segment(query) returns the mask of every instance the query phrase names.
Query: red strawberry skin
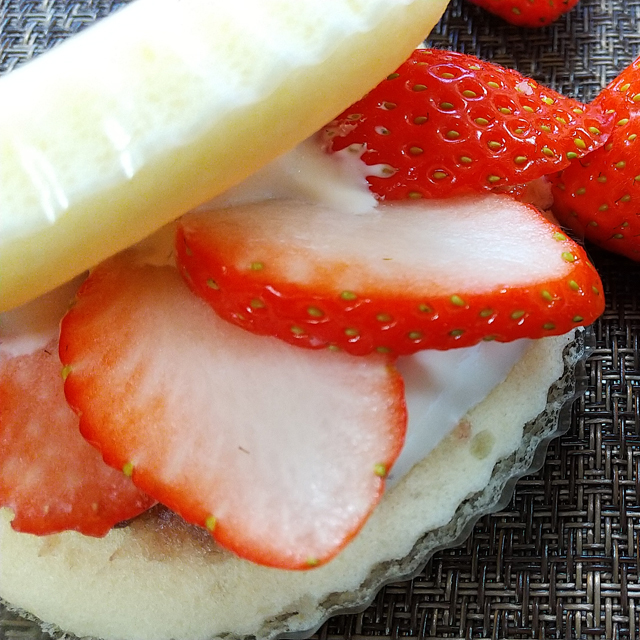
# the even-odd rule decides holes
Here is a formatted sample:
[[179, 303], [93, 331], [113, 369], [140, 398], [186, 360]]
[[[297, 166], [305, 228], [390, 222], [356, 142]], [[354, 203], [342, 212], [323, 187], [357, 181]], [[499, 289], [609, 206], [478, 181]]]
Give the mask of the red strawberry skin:
[[133, 264], [122, 255], [97, 267], [80, 289], [76, 303], [61, 322], [60, 357], [69, 370], [65, 385], [66, 398], [81, 416], [82, 434], [101, 448], [106, 461], [118, 469], [128, 468], [136, 484], [188, 521], [207, 528], [221, 545], [252, 562], [289, 569], [306, 569], [325, 563], [355, 536], [382, 495], [385, 475], [402, 448], [406, 424], [403, 380], [388, 358], [355, 359], [343, 354], [308, 352], [269, 338], [254, 336], [221, 320], [185, 286], [175, 268]]
[[[303, 211], [281, 203], [190, 214], [179, 222], [176, 246], [178, 264], [188, 285], [225, 319], [255, 333], [275, 336], [290, 343], [312, 349], [333, 348], [357, 355], [381, 352], [405, 355], [424, 349], [447, 349], [472, 345], [484, 340], [510, 341], [520, 338], [538, 338], [565, 333], [578, 325], [589, 324], [602, 313], [604, 303], [600, 278], [583, 251], [536, 210], [507, 196], [493, 196], [381, 206], [372, 214], [351, 217], [308, 207]], [[539, 262], [555, 265], [538, 277]], [[478, 283], [477, 274], [497, 272]], [[529, 277], [529, 264], [537, 274]]]
[[640, 260], [640, 109], [640, 59], [637, 59], [596, 98], [595, 104], [615, 115], [615, 124], [613, 132], [605, 145], [551, 178], [554, 201], [553, 211], [560, 222], [597, 245], [635, 260]]
[[571, 10], [577, 4], [578, 0], [469, 0], [474, 4], [481, 7], [515, 25], [535, 28], [549, 25], [565, 13]]
[[350, 107], [325, 129], [326, 149], [333, 151], [348, 149], [361, 154], [362, 161], [371, 167], [368, 179], [372, 190], [380, 199], [439, 198], [490, 190], [525, 183], [568, 166], [570, 162], [603, 145], [613, 125], [612, 119], [596, 106], [587, 106], [542, 86], [518, 73], [464, 54], [427, 49], [415, 50], [410, 59], [360, 101]]
[[32, 354], [14, 357], [0, 356], [0, 506], [12, 508], [15, 515], [11, 526], [17, 531], [41, 535], [73, 530], [91, 536], [103, 536], [118, 522], [134, 517], [151, 507], [155, 501], [137, 489], [128, 477], [105, 464], [98, 452], [80, 436], [78, 418], [66, 403], [56, 341]]

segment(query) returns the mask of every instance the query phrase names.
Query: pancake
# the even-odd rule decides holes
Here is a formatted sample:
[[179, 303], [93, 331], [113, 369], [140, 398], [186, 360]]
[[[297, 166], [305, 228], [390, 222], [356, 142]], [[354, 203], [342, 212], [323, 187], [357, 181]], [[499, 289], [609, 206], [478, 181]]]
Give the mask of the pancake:
[[360, 534], [339, 556], [325, 566], [302, 573], [261, 567], [239, 559], [216, 546], [206, 533], [159, 507], [99, 540], [70, 532], [41, 538], [12, 531], [9, 511], [0, 510], [0, 596], [10, 608], [40, 620], [44, 629], [60, 637], [63, 633], [117, 640], [193, 640], [250, 636], [269, 639], [283, 633], [310, 633], [330, 615], [366, 605], [385, 582], [407, 577], [418, 571], [436, 549], [455, 544], [481, 515], [499, 507], [509, 496], [514, 481], [541, 459], [546, 441], [558, 431], [560, 411], [574, 393], [575, 367], [584, 354], [583, 332], [532, 342], [506, 378], [483, 401], [470, 410], [450, 434], [387, 493]]

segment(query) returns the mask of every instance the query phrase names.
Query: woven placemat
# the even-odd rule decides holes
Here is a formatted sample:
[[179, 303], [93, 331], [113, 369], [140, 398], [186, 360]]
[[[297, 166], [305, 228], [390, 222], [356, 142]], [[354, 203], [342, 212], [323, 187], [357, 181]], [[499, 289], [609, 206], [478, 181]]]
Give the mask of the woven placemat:
[[[314, 637], [320, 640], [342, 640], [366, 637], [511, 638], [637, 638], [640, 633], [640, 577], [638, 573], [640, 510], [637, 499], [640, 494], [640, 265], [593, 250], [591, 255], [603, 278], [608, 301], [607, 311], [595, 327], [597, 345], [587, 364], [588, 384], [586, 395], [574, 404], [570, 431], [551, 445], [543, 470], [520, 481], [512, 501], [504, 511], [481, 519], [464, 546], [437, 553], [415, 580], [386, 586], [362, 614], [338, 616], [327, 622]], [[517, 69], [569, 95], [588, 101], [640, 52], [640, 0], [582, 0], [576, 9], [548, 28], [533, 31], [511, 27], [462, 0], [454, 0], [430, 39], [432, 45], [475, 54]], [[126, 3], [113, 0], [0, 0], [0, 72], [7, 72], [34, 55]], [[30, 623], [0, 611], [0, 638], [8, 640], [42, 640], [46, 637]]]

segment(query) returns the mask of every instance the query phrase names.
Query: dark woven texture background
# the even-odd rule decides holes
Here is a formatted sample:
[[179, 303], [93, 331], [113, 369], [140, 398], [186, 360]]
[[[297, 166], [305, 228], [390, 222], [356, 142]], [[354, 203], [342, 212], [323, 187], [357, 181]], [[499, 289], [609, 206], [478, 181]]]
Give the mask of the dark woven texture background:
[[[338, 616], [326, 623], [314, 637], [323, 640], [342, 640], [366, 637], [513, 638], [640, 638], [640, 507], [637, 500], [640, 495], [640, 266], [593, 250], [593, 258], [604, 279], [609, 307], [595, 328], [597, 347], [587, 363], [588, 391], [574, 406], [570, 432], [552, 443], [543, 470], [520, 481], [512, 501], [504, 511], [480, 520], [466, 544], [437, 554], [415, 580], [385, 587], [370, 607], [362, 614]], [[568, 94], [588, 101], [640, 52], [640, 0], [581, 0], [577, 8], [552, 26], [535, 31], [512, 28], [462, 0], [455, 0], [432, 36], [432, 45], [469, 52], [515, 68]], [[0, 0], [0, 72], [5, 72], [127, 2], [111, 0]], [[0, 639], [37, 640], [45, 637], [30, 624], [0, 611]]]

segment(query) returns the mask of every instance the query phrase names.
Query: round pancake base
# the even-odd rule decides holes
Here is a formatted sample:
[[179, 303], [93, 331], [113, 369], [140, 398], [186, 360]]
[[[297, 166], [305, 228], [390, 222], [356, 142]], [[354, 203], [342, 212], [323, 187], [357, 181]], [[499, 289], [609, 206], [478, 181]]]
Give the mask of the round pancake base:
[[304, 573], [264, 568], [241, 560], [218, 548], [204, 531], [188, 525], [169, 512], [159, 508], [98, 540], [70, 532], [43, 538], [12, 532], [8, 510], [0, 510], [0, 597], [14, 609], [40, 621], [44, 629], [59, 637], [67, 631], [77, 636], [124, 640], [204, 640], [220, 636], [230, 640], [241, 637], [272, 638], [279, 636], [302, 637], [311, 634], [328, 616], [364, 608], [383, 584], [412, 576], [438, 548], [455, 545], [482, 515], [498, 508], [509, 498], [516, 479], [542, 462], [547, 441], [559, 432], [561, 409], [574, 394], [576, 365], [584, 356], [583, 332], [533, 342], [504, 382], [462, 420], [456, 429], [386, 495], [360, 534], [338, 557], [325, 566]]

